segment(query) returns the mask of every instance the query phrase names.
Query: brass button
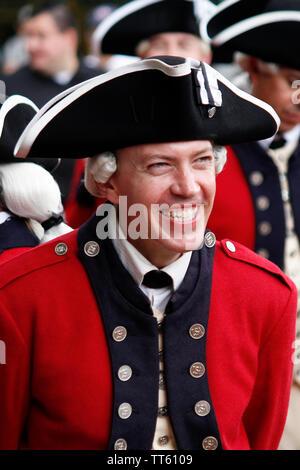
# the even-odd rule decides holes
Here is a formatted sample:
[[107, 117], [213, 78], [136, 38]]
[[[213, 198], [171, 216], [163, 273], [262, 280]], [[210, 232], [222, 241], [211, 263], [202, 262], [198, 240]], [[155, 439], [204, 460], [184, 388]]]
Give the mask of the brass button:
[[203, 400], [202, 400], [200, 401], [199, 401], [195, 404], [194, 409], [196, 414], [201, 417], [208, 415], [210, 412], [210, 405], [207, 401]]
[[213, 232], [207, 232], [204, 237], [204, 240], [206, 247], [210, 248], [213, 247], [216, 243], [216, 238]]
[[94, 257], [98, 255], [100, 251], [100, 247], [98, 243], [94, 241], [89, 241], [85, 243], [84, 248], [84, 252], [87, 256], [92, 257]]
[[263, 222], [262, 222], [258, 225], [258, 229], [259, 233], [263, 236], [266, 236], [270, 234], [272, 230], [272, 227], [270, 223], [266, 221]]
[[267, 259], [269, 259], [270, 255], [269, 251], [266, 249], [262, 248], [258, 250], [257, 249], [257, 254], [258, 254], [263, 257]]
[[130, 366], [128, 365], [124, 365], [120, 367], [118, 371], [118, 378], [123, 382], [128, 381], [132, 376], [132, 370]]
[[194, 324], [190, 327], [189, 332], [190, 337], [194, 339], [201, 339], [204, 335], [205, 333], [205, 329], [203, 325], [198, 323], [196, 324]]
[[262, 211], [263, 211], [267, 210], [270, 206], [270, 201], [268, 197], [264, 196], [259, 196], [256, 201], [257, 208]]
[[125, 402], [121, 404], [118, 409], [118, 414], [121, 419], [127, 419], [131, 416], [132, 412], [132, 406], [128, 403]]
[[67, 245], [64, 243], [58, 243], [55, 247], [55, 253], [60, 256], [65, 255], [67, 253], [68, 249]]
[[127, 443], [125, 439], [121, 438], [120, 438], [116, 440], [114, 444], [114, 450], [126, 450], [127, 448]]
[[203, 363], [199, 362], [194, 362], [190, 367], [190, 375], [195, 378], [199, 378], [203, 376], [205, 372], [205, 367]]
[[127, 334], [127, 331], [125, 327], [121, 326], [117, 326], [113, 331], [112, 335], [113, 339], [117, 342], [121, 342], [122, 341], [126, 338]]
[[212, 436], [209, 436], [202, 440], [202, 446], [204, 450], [216, 450], [218, 446], [218, 442], [216, 438]]
[[262, 173], [258, 171], [255, 171], [251, 172], [249, 177], [250, 183], [254, 186], [260, 186], [263, 182], [264, 178]]

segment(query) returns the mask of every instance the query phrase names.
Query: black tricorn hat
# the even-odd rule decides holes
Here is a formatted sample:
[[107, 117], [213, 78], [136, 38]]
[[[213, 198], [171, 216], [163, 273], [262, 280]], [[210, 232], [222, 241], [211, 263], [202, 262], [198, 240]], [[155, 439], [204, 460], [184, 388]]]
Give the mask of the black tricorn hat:
[[[194, 0], [135, 0], [129, 2], [117, 9], [99, 24], [93, 35], [93, 48], [95, 52], [99, 52], [111, 54], [117, 54], [136, 55], [136, 48], [139, 42], [154, 35], [167, 32], [179, 32], [188, 33], [199, 36], [199, 22], [198, 13], [200, 9]], [[209, 1], [203, 0], [203, 3]]]
[[[14, 157], [14, 148], [18, 139], [25, 128], [38, 111], [37, 106], [32, 101], [25, 97], [20, 95], [12, 95], [5, 100], [1, 106], [0, 111], [0, 163], [18, 163], [24, 161]], [[52, 173], [58, 166], [60, 161], [59, 158], [55, 158], [51, 159], [47, 158], [35, 158], [26, 160], [40, 165]]]
[[300, 0], [226, 0], [221, 2], [210, 17], [202, 21], [200, 30], [203, 38], [220, 51], [239, 51], [258, 58], [267, 62], [271, 62], [295, 69], [300, 69], [300, 56], [298, 47], [300, 26]]
[[199, 140], [211, 140], [218, 144], [230, 144], [260, 140], [271, 136], [276, 133], [279, 125], [279, 118], [271, 106], [237, 88], [209, 65], [190, 58], [186, 59], [175, 57], [154, 57], [141, 60], [90, 79], [73, 88], [71, 92], [62, 93], [48, 102], [35, 116], [23, 132], [15, 148], [15, 156], [22, 158], [39, 156], [54, 157], [59, 154], [63, 158], [73, 158], [92, 157], [104, 151], [110, 151], [139, 144]]

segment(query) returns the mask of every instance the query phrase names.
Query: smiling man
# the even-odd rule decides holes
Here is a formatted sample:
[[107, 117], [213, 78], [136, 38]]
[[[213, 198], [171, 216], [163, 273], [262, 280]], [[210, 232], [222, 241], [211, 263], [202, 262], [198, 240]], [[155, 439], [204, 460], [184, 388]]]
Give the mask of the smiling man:
[[[207, 220], [212, 208], [215, 190], [215, 168], [212, 144], [208, 141], [192, 141], [188, 142], [140, 145], [123, 149], [117, 151], [118, 170], [106, 184], [99, 183], [99, 189], [106, 199], [115, 204], [119, 204], [120, 197], [126, 196], [128, 208], [138, 204], [145, 208], [141, 222], [147, 230], [143, 237], [135, 238], [135, 234], [130, 235], [130, 229], [128, 234], [131, 244], [156, 266], [163, 267], [176, 260], [183, 251], [197, 249], [202, 243]], [[128, 226], [135, 219], [133, 215], [128, 217]]]
[[[15, 147], [16, 157], [27, 157], [42, 153], [46, 158], [58, 153], [65, 158], [81, 157], [83, 151], [89, 157], [86, 169], [86, 187], [95, 196], [104, 195], [107, 201], [83, 227], [5, 265], [0, 272], [0, 332], [6, 347], [6, 364], [1, 370], [0, 406], [1, 410], [0, 448], [54, 449], [171, 450], [276, 449], [286, 417], [291, 380], [296, 298], [295, 286], [276, 266], [230, 240], [219, 242], [205, 226], [213, 205], [216, 174], [222, 170], [226, 158], [222, 144], [271, 136], [278, 128], [278, 117], [270, 106], [238, 90], [208, 65], [191, 59], [159, 57], [144, 60], [88, 81], [51, 101], [27, 126]], [[257, 295], [263, 285], [263, 296]]]

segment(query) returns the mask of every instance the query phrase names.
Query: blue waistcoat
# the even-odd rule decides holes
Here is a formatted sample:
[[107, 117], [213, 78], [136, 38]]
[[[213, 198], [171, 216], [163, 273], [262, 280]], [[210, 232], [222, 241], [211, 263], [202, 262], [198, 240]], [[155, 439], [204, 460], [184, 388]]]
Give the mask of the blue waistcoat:
[[[286, 233], [286, 227], [284, 210], [278, 171], [276, 166], [271, 158], [258, 143], [247, 143], [249, 144], [237, 145], [232, 146], [238, 158], [246, 177], [253, 200], [256, 220], [256, 230], [255, 251], [259, 253], [263, 251], [267, 250], [269, 259], [276, 264], [282, 269], [284, 269], [284, 245]], [[290, 202], [292, 207], [295, 224], [295, 228], [298, 238], [300, 238], [300, 143], [297, 148], [289, 160], [288, 171], [289, 194]], [[261, 210], [257, 203], [259, 196], [267, 197], [269, 202], [269, 207], [265, 209]], [[254, 172], [258, 172], [262, 175], [261, 184], [253, 184], [251, 176]], [[268, 223], [271, 230], [269, 234], [262, 234], [259, 229], [260, 224], [266, 222]]]
[[[128, 450], [151, 450], [158, 412], [159, 368], [158, 339], [159, 327], [151, 309], [150, 302], [121, 262], [110, 240], [99, 241], [96, 236], [96, 226], [97, 220], [95, 216], [78, 230], [79, 257], [87, 272], [97, 301], [106, 333], [111, 360], [114, 394], [111, 431], [108, 448], [113, 449], [114, 443], [121, 438], [126, 439]], [[206, 332], [200, 340], [193, 339], [189, 334], [190, 326], [201, 323], [207, 332], [209, 313], [214, 247], [210, 248], [204, 246], [201, 250], [193, 252], [190, 264], [182, 284], [169, 301], [163, 325], [164, 346], [163, 350], [168, 413], [179, 449], [190, 450], [202, 450], [202, 440], [209, 435], [218, 439], [218, 450], [222, 449], [216, 418], [213, 407], [206, 373], [200, 378], [193, 378], [189, 372], [190, 365], [199, 360], [206, 368]], [[198, 416], [193, 409], [198, 400], [206, 400], [211, 406], [210, 412], [205, 416]], [[131, 379], [122, 383], [118, 377], [118, 369], [125, 364], [129, 364], [133, 372]], [[96, 257], [86, 255], [85, 246], [90, 240], [100, 245], [100, 254]], [[128, 419], [121, 419], [117, 412], [121, 403], [131, 403], [132, 413]], [[114, 341], [112, 333], [117, 326], [125, 326], [127, 333], [126, 341]]]
[[11, 219], [7, 219], [4, 223], [0, 224], [0, 253], [1, 253], [8, 249], [24, 247], [33, 247], [39, 245], [39, 240], [34, 233], [30, 231], [25, 222], [24, 219], [17, 217], [12, 217]]

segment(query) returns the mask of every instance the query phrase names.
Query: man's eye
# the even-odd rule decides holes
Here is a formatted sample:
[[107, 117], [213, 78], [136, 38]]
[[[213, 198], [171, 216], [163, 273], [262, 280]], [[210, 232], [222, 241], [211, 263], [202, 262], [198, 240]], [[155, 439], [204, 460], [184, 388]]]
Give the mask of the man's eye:
[[170, 168], [170, 165], [168, 163], [164, 162], [155, 162], [157, 163], [153, 163], [148, 166], [148, 171], [153, 174], [158, 174], [162, 173], [166, 171]]
[[150, 43], [150, 46], [154, 48], [161, 49], [165, 46], [160, 42], [156, 41], [158, 42], [154, 42]]
[[181, 48], [184, 49], [188, 49], [194, 45], [192, 41], [182, 41], [180, 45]]
[[163, 162], [159, 162], [157, 163], [151, 164], [150, 167], [162, 167], [167, 165], [167, 164]]
[[198, 158], [193, 162], [195, 165], [202, 166], [206, 166], [211, 164], [213, 160], [212, 156], [204, 156], [199, 158]]

